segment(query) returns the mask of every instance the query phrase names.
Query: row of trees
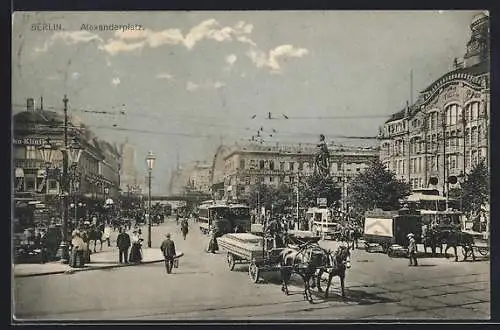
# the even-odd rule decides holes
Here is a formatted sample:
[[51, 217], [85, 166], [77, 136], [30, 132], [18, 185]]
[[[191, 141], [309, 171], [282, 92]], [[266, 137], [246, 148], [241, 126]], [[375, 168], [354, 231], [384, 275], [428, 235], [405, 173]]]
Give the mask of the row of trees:
[[[387, 169], [381, 162], [376, 160], [363, 172], [358, 174], [349, 184], [347, 188], [349, 192], [347, 202], [350, 207], [351, 214], [356, 217], [362, 216], [365, 211], [375, 208], [379, 208], [387, 210], [393, 210], [399, 207], [399, 200], [411, 194], [411, 186], [407, 183], [396, 178], [395, 174]], [[280, 185], [276, 187], [263, 184], [256, 184], [243, 198], [253, 209], [259, 206], [269, 209], [273, 208], [277, 212], [281, 212], [288, 208], [296, 207], [297, 198], [296, 191], [297, 187], [299, 191], [299, 205], [303, 208], [315, 206], [318, 197], [327, 197], [329, 206], [335, 205], [341, 198], [341, 188], [338, 183], [315, 174], [300, 179], [295, 185]], [[461, 198], [463, 211], [472, 216], [479, 213], [482, 206], [489, 202], [489, 172], [485, 163], [480, 161], [464, 179], [459, 188], [450, 189], [450, 198]]]

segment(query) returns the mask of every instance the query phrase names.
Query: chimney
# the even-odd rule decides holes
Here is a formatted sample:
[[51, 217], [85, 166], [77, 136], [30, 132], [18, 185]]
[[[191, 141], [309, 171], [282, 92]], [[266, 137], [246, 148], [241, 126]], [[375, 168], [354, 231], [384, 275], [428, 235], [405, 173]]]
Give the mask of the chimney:
[[34, 111], [35, 109], [35, 100], [32, 98], [27, 98], [27, 111]]

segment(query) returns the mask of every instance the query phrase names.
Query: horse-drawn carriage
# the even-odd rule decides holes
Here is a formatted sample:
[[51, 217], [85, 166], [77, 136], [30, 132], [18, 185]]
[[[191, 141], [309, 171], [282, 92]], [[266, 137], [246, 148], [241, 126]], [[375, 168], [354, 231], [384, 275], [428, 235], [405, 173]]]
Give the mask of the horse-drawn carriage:
[[367, 211], [365, 214], [364, 233], [363, 237], [365, 242], [365, 251], [372, 252], [377, 249], [391, 256], [400, 255], [406, 255], [407, 250], [406, 247], [408, 242], [407, 235], [413, 232], [418, 244], [421, 236], [422, 226], [422, 218], [419, 212], [407, 209], [403, 209], [396, 211], [385, 211], [379, 209], [371, 211]]

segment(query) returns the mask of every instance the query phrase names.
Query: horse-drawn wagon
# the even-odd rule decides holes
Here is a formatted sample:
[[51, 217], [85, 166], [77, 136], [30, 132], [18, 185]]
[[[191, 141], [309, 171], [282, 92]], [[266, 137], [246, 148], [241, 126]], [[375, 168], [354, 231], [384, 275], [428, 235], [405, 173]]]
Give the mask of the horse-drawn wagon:
[[413, 233], [418, 243], [421, 237], [422, 225], [422, 218], [419, 212], [406, 209], [402, 209], [398, 211], [385, 211], [379, 210], [367, 211], [365, 214], [364, 233], [363, 238], [365, 242], [365, 251], [372, 252], [376, 249], [381, 249], [390, 256], [406, 254], [407, 236], [409, 233]]
[[[236, 264], [249, 264], [248, 273], [250, 278], [254, 283], [258, 282], [261, 272], [272, 272], [281, 270], [281, 253], [285, 248], [285, 242], [279, 243], [274, 237], [265, 234], [261, 236], [249, 233], [230, 233], [223, 236], [218, 239], [218, 245], [227, 252], [227, 261], [229, 269], [232, 271]], [[288, 233], [286, 239], [287, 243], [295, 243], [318, 242], [321, 237], [306, 237], [308, 236], [297, 237], [297, 233]]]

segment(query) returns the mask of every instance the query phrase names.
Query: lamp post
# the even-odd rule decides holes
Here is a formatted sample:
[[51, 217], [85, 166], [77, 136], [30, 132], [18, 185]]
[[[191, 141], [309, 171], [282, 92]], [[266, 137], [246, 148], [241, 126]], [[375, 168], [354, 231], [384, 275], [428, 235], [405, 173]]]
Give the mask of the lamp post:
[[[62, 262], [68, 262], [69, 258], [68, 243], [68, 221], [69, 213], [67, 209], [67, 200], [66, 198], [69, 194], [68, 165], [71, 164], [76, 174], [76, 164], [78, 163], [81, 153], [81, 149], [74, 139], [72, 145], [66, 145], [60, 150], [63, 154], [63, 174], [60, 181], [61, 185], [62, 209], [62, 238], [58, 253], [61, 257]], [[46, 171], [48, 175], [49, 166], [52, 162], [54, 154], [53, 152], [55, 149], [51, 143], [50, 139], [46, 139], [45, 143], [39, 148], [42, 159], [45, 161], [47, 167]]]
[[152, 171], [154, 167], [154, 163], [156, 158], [154, 154], [153, 154], [151, 150], [146, 157], [146, 161], [148, 169], [148, 222], [148, 248], [151, 248], [152, 244], [151, 239], [151, 179]]

